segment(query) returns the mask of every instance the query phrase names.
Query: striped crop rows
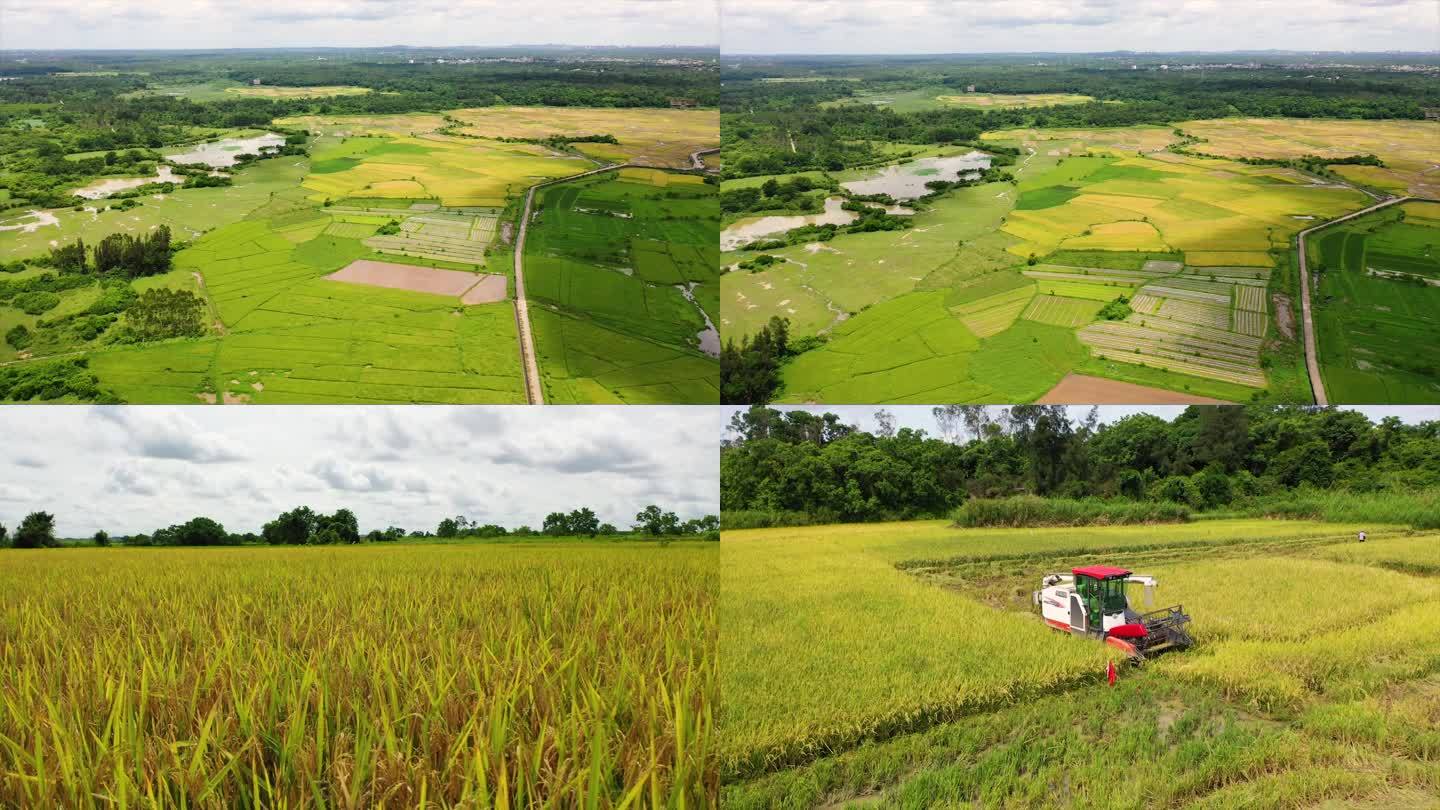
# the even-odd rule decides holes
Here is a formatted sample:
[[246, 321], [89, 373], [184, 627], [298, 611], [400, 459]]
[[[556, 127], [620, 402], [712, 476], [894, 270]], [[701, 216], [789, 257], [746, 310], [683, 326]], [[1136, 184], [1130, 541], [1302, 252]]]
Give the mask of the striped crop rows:
[[1258, 388], [1267, 385], [1260, 363], [1260, 352], [1269, 323], [1265, 287], [1270, 272], [1264, 268], [1219, 267], [1215, 268], [1185, 268], [1185, 272], [1153, 280], [1141, 287], [1131, 301], [1132, 313], [1125, 322], [1099, 322], [1081, 330], [1078, 337], [1098, 357]]

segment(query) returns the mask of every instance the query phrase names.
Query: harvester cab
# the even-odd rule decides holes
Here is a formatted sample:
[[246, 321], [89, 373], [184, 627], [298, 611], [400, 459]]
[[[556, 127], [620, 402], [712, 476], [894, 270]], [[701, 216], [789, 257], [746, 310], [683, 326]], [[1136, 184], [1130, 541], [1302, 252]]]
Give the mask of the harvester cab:
[[1153, 606], [1153, 593], [1159, 582], [1153, 577], [1134, 574], [1128, 570], [1104, 564], [1073, 568], [1071, 574], [1051, 573], [1042, 578], [1042, 589], [1034, 592], [1033, 599], [1045, 622], [1054, 629], [1101, 641], [1124, 652], [1133, 659], [1141, 660], [1167, 650], [1188, 648], [1194, 643], [1188, 632], [1189, 617], [1179, 605], [1144, 613], [1131, 609], [1127, 594], [1127, 585], [1132, 583], [1144, 586], [1144, 602], [1147, 609]]

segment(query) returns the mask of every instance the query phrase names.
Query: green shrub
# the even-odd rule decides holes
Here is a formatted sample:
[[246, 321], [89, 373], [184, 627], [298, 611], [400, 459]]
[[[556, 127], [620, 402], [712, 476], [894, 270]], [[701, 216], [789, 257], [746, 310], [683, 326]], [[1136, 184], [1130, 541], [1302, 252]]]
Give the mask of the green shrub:
[[53, 309], [59, 305], [61, 299], [56, 293], [45, 291], [33, 291], [17, 294], [13, 300], [13, 305], [29, 315], [40, 315]]
[[5, 338], [8, 344], [18, 351], [24, 350], [32, 344], [34, 337], [30, 330], [23, 324], [18, 324], [6, 332]]
[[58, 361], [20, 364], [0, 367], [0, 401], [60, 400], [69, 397], [86, 402], [115, 403], [119, 401], [114, 395], [100, 390], [98, 378], [88, 369], [88, 362], [84, 357]]
[[993, 499], [972, 499], [951, 513], [955, 525], [962, 528], [1109, 525], [1189, 522], [1192, 510], [1182, 504], [1160, 501], [1105, 500], [1097, 498], [1077, 499], [1049, 498], [1027, 495]]
[[1106, 304], [1099, 310], [1098, 317], [1105, 320], [1124, 321], [1133, 311], [1129, 304], [1129, 299], [1123, 295]]

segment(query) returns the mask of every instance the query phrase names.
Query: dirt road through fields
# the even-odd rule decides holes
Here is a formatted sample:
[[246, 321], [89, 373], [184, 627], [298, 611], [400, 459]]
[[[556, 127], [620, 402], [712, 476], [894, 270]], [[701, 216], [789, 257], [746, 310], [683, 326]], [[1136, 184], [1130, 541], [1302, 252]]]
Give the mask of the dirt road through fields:
[[523, 263], [525, 244], [533, 209], [535, 192], [539, 189], [551, 185], [572, 181], [596, 174], [632, 167], [629, 163], [609, 165], [567, 177], [547, 181], [534, 185], [527, 190], [524, 209], [521, 216], [519, 233], [515, 243], [514, 265], [515, 273], [515, 309], [528, 404], [544, 404], [544, 396], [536, 356], [525, 288]]
[[1297, 237], [1299, 274], [1301, 287], [1302, 325], [1307, 368], [1316, 404], [1324, 406], [1329, 404], [1319, 366], [1318, 354], [1312, 315], [1311, 288], [1307, 262], [1306, 237], [1311, 233], [1392, 205], [1416, 199], [1407, 196], [1394, 198], [1355, 212], [1348, 214], [1301, 231]]

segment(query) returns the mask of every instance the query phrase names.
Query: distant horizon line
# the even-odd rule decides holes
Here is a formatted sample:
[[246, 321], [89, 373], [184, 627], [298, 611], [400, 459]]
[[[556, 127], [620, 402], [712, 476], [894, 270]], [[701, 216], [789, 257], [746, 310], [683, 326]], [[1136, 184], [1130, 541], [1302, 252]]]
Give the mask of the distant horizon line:
[[853, 57], [910, 57], [933, 56], [1045, 56], [1049, 55], [1078, 56], [1130, 55], [1137, 56], [1194, 55], [1290, 54], [1295, 55], [1403, 55], [1440, 56], [1440, 49], [1428, 50], [1394, 49], [1386, 50], [1307, 50], [1285, 49], [1242, 49], [1220, 50], [1197, 49], [1146, 51], [1121, 50], [1043, 51], [985, 51], [963, 52], [937, 51], [895, 52], [840, 52], [836, 51], [806, 52], [724, 51], [722, 45], [722, 57], [781, 57], [814, 56]]
[[389, 50], [438, 50], [459, 49], [480, 50], [491, 49], [498, 50], [557, 49], [586, 50], [630, 50], [643, 49], [676, 50], [720, 50], [720, 45], [708, 44], [689, 45], [679, 44], [608, 45], [581, 45], [558, 43], [537, 44], [473, 45], [413, 45], [401, 44], [379, 45], [306, 45], [284, 46], [229, 46], [182, 48], [90, 47], [6, 48], [0, 48], [0, 54], [17, 53], [88, 52], [138, 52], [187, 53], [221, 51]]

